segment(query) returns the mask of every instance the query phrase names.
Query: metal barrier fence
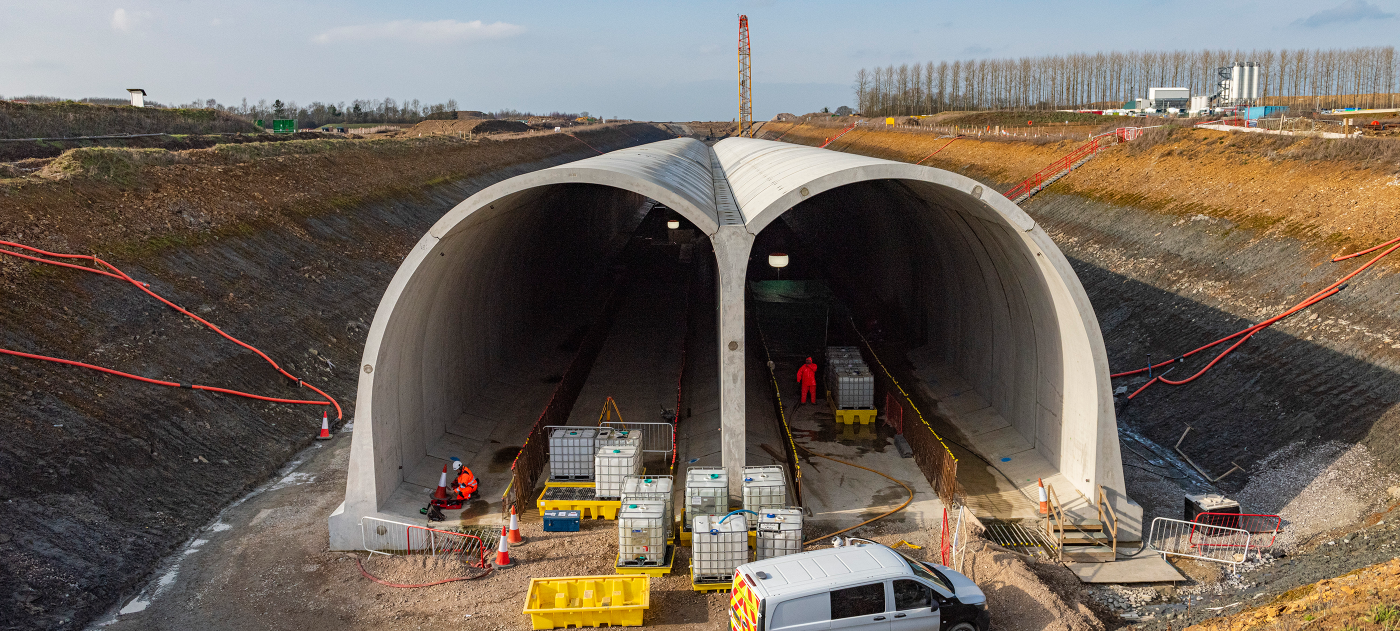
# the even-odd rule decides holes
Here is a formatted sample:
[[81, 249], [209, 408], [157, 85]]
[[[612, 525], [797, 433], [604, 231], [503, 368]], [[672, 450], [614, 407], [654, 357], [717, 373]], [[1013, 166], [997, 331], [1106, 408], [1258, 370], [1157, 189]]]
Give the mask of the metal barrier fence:
[[477, 567], [487, 567], [486, 547], [480, 537], [371, 517], [362, 517], [360, 522], [363, 548], [372, 554], [399, 555], [425, 555], [435, 557], [459, 557]]
[[853, 322], [849, 322], [850, 327], [860, 341], [867, 364], [879, 368], [872, 371], [878, 387], [889, 397], [897, 393], [896, 399], [913, 412], [918, 421], [905, 423], [903, 435], [913, 451], [915, 460], [944, 503], [949, 506], [961, 504], [962, 493], [957, 481], [957, 460], [947, 446], [931, 427], [913, 400], [880, 360], [867, 340], [855, 326]]
[[1200, 524], [1194, 522], [1158, 517], [1153, 520], [1147, 544], [1150, 548], [1164, 555], [1174, 555], [1236, 565], [1245, 561], [1250, 547], [1251, 533], [1242, 529]]
[[1275, 541], [1277, 535], [1281, 530], [1281, 519], [1280, 515], [1257, 514], [1218, 513], [1206, 512], [1197, 515], [1191, 522], [1207, 526], [1234, 528], [1247, 531], [1252, 535], [1267, 535], [1267, 539], [1263, 536], [1253, 536], [1248, 543], [1254, 551], [1271, 548]]
[[643, 422], [603, 421], [599, 426], [628, 430], [636, 430], [642, 433], [642, 453], [647, 454], [661, 454], [669, 456], [673, 464], [674, 458], [674, 447], [676, 443], [676, 432], [674, 424], [661, 422]]
[[574, 357], [564, 372], [544, 410], [534, 424], [525, 442], [512, 465], [512, 479], [502, 496], [502, 514], [509, 514], [512, 507], [522, 514], [532, 505], [535, 484], [548, 461], [547, 452], [548, 437], [544, 427], [565, 425], [593, 364], [602, 348], [618, 305], [625, 277], [617, 274], [613, 279], [604, 308], [585, 334]]
[[887, 391], [885, 399], [885, 422], [899, 434], [904, 434], [903, 407], [893, 392]]

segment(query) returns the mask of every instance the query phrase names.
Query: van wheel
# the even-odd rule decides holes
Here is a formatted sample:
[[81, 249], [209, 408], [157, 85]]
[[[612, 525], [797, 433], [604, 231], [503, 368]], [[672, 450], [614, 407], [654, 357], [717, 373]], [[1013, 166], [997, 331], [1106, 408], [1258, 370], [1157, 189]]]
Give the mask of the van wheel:
[[977, 631], [976, 627], [972, 622], [964, 621], [954, 624], [945, 631]]

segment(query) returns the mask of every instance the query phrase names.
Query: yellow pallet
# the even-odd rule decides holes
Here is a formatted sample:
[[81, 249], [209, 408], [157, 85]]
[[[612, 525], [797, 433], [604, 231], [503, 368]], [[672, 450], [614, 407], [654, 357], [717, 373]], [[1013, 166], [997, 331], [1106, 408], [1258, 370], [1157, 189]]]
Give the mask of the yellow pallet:
[[673, 569], [675, 558], [675, 549], [668, 546], [663, 566], [633, 566], [615, 565], [615, 572], [620, 575], [644, 575], [652, 577], [658, 577], [670, 574]]
[[875, 422], [877, 414], [877, 410], [871, 409], [838, 409], [833, 407], [833, 412], [837, 424], [852, 425], [869, 425]]
[[531, 580], [523, 613], [529, 615], [534, 629], [548, 629], [569, 627], [628, 626], [642, 626], [643, 613], [649, 606], [650, 575], [629, 576], [600, 576], [537, 578]]
[[541, 513], [546, 510], [575, 510], [580, 511], [580, 518], [616, 520], [621, 504], [620, 500], [598, 500], [592, 501], [564, 500], [554, 501], [538, 500], [537, 505]]
[[591, 481], [550, 481], [545, 484], [546, 488], [554, 487], [573, 488], [588, 488], [595, 487], [596, 483]]
[[[602, 519], [615, 520], [620, 509], [621, 500], [550, 500], [538, 499], [537, 505], [542, 515], [544, 510], [580, 510], [580, 518]], [[595, 488], [595, 482], [580, 482], [552, 481], [545, 484], [546, 489], [553, 487], [574, 488]], [[543, 492], [540, 497], [543, 498]]]
[[697, 583], [692, 580], [692, 587], [693, 591], [704, 593], [720, 591], [730, 591], [732, 588], [732, 582]]

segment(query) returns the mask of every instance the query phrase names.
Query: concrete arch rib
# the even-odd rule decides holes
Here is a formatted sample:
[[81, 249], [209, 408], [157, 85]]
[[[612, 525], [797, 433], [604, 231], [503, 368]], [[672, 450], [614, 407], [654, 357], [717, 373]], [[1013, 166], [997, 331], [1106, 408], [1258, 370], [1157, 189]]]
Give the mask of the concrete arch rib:
[[607, 273], [604, 262], [641, 218], [642, 200], [650, 198], [675, 211], [708, 236], [717, 231], [710, 150], [694, 139], [673, 139], [619, 151], [514, 177], [485, 188], [447, 212], [411, 249], [385, 291], [368, 332], [360, 370], [345, 502], [330, 518], [331, 545], [337, 550], [360, 547], [360, 518], [376, 515], [400, 521], [416, 516], [422, 488], [432, 488], [446, 456], [479, 454], [502, 427], [475, 421], [479, 399], [505, 400], [515, 408], [496, 408], [494, 416], [529, 426], [547, 399], [536, 401], [515, 391], [491, 392], [491, 383], [504, 383], [512, 361], [531, 352], [533, 343], [547, 353], [555, 349], [532, 335], [542, 312], [580, 313], [591, 298], [569, 294]]
[[[933, 296], [920, 297], [940, 320], [927, 326], [934, 354], [962, 376], [993, 413], [1042, 458], [1060, 474], [1054, 478], [1092, 498], [1102, 484], [1134, 533], [1141, 510], [1126, 498], [1105, 348], [1093, 309], [1069, 262], [1032, 218], [1006, 198], [971, 179], [939, 169], [770, 141], [731, 137], [712, 147], [750, 234], [757, 235], [782, 216], [794, 215], [788, 223], [824, 219], [829, 227], [848, 228], [886, 237], [883, 243], [863, 243], [858, 247], [878, 249], [905, 237], [880, 224], [898, 223], [916, 230], [925, 253], [908, 252], [909, 264], [931, 270], [929, 279], [912, 279], [912, 283], [927, 283]], [[893, 302], [914, 300], [894, 294], [919, 292], [886, 288]], [[880, 278], [861, 278], [862, 283], [881, 291]], [[891, 276], [908, 281], [907, 273], [890, 271]], [[874, 277], [885, 272], [870, 266]], [[834, 241], [829, 251], [843, 247]]]

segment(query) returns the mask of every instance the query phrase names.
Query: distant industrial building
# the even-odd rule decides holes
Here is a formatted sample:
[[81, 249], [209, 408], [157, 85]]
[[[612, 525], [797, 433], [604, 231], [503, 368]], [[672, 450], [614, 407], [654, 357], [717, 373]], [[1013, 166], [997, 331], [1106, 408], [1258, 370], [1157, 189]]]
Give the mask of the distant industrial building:
[[1170, 87], [1153, 87], [1148, 90], [1148, 100], [1152, 108], [1159, 110], [1175, 109], [1180, 110], [1185, 109], [1189, 106], [1190, 98], [1190, 88]]

